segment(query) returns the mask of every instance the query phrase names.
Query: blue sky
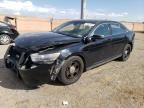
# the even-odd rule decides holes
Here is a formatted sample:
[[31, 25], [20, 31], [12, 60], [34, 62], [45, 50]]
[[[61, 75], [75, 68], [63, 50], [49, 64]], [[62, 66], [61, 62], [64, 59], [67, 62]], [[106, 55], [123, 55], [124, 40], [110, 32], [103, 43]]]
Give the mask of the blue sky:
[[[82, 0], [0, 0], [0, 13], [5, 14], [9, 14], [27, 16], [34, 16], [50, 18], [50, 17], [59, 18], [65, 18], [78, 19], [80, 16], [80, 1]], [[144, 21], [144, 0], [87, 0], [87, 6], [86, 11], [85, 18], [96, 19], [104, 19], [117, 20], [136, 21]]]

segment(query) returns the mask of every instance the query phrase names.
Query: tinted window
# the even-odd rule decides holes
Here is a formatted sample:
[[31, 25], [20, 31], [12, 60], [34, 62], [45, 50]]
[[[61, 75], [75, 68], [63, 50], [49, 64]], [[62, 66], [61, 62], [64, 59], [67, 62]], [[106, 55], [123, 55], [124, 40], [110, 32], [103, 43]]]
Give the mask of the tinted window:
[[109, 26], [108, 24], [103, 24], [99, 26], [97, 26], [99, 27], [95, 30], [94, 35], [100, 35], [109, 36], [110, 35], [110, 31]]
[[113, 35], [122, 33], [126, 32], [126, 29], [119, 24], [111, 24], [112, 33]]

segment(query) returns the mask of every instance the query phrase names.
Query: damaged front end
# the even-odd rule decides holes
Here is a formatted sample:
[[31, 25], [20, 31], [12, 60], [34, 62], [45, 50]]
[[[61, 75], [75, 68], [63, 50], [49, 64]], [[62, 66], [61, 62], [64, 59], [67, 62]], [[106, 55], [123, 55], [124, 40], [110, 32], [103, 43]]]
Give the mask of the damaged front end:
[[[52, 80], [53, 82], [57, 77], [58, 73], [60, 72], [61, 68], [63, 65], [65, 61], [65, 57], [69, 55], [71, 53], [67, 51], [69, 50], [63, 50], [59, 52], [54, 52], [53, 49], [49, 48], [45, 49], [47, 50], [39, 51], [35, 52], [31, 50], [29, 50], [15, 46], [11, 45], [8, 49], [6, 53], [5, 54], [4, 58], [6, 67], [11, 69], [15, 72], [16, 72], [18, 76], [20, 76], [23, 80], [25, 84], [32, 86], [36, 86], [47, 82], [48, 81]], [[51, 51], [52, 49], [52, 53]]]

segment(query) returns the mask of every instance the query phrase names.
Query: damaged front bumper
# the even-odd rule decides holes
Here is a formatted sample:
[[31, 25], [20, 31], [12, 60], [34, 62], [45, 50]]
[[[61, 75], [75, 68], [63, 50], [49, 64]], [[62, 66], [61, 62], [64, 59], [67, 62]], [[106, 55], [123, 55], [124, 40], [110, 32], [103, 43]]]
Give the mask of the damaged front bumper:
[[16, 75], [19, 75], [23, 80], [26, 85], [33, 86], [37, 86], [48, 82], [49, 81], [54, 81], [56, 79], [59, 72], [64, 62], [64, 60], [60, 59], [60, 58], [55, 61], [54, 63], [50, 64], [36, 64], [32, 62], [29, 55], [27, 51], [22, 51], [18, 49], [14, 46], [9, 46], [9, 47], [6, 53], [5, 54], [4, 59], [6, 67], [12, 70], [18, 74]]

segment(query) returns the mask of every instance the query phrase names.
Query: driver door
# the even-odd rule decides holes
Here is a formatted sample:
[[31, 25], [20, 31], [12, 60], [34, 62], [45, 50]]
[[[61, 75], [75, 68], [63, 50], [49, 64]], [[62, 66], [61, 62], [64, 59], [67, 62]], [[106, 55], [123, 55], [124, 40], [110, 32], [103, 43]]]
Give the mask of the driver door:
[[87, 58], [88, 64], [87, 62], [88, 66], [88, 67], [94, 65], [96, 65], [102, 62], [107, 59], [108, 59], [111, 54], [111, 34], [110, 25], [108, 24], [100, 24], [100, 26], [99, 24], [91, 35], [92, 36], [97, 35], [102, 36], [104, 37], [100, 39], [96, 39], [96, 40], [89, 43], [85, 45], [84, 51]]

